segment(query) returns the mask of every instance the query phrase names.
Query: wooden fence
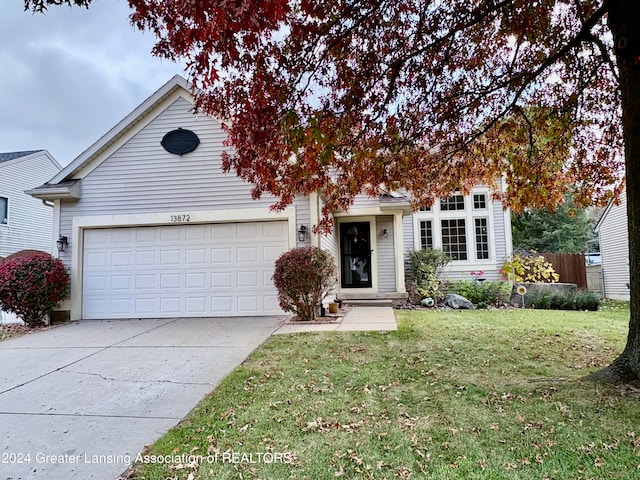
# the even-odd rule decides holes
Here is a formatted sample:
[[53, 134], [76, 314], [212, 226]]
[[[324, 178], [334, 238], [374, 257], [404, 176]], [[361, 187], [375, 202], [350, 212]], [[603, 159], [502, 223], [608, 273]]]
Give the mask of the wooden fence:
[[587, 281], [585, 259], [583, 254], [570, 254], [548, 253], [543, 253], [545, 260], [551, 263], [559, 277], [559, 282], [576, 284], [578, 288], [585, 289], [588, 287]]

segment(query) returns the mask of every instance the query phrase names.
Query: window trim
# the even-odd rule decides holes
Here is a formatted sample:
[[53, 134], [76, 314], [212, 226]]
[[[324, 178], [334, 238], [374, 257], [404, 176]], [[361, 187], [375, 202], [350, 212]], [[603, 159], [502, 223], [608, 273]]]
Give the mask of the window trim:
[[[4, 199], [5, 200], [6, 210], [6, 217], [5, 217], [7, 221], [5, 223], [3, 218], [0, 218], [0, 227], [8, 227], [10, 222], [10, 205], [9, 198], [4, 196], [0, 196], [0, 200]], [[2, 216], [0, 213], [0, 217]]]
[[[432, 226], [433, 248], [443, 249], [441, 220], [464, 219], [465, 225], [467, 256], [467, 260], [451, 260], [450, 265], [455, 266], [471, 266], [475, 264], [484, 265], [495, 263], [496, 259], [496, 235], [494, 224], [493, 204], [488, 188], [479, 187], [473, 189], [468, 195], [464, 195], [464, 210], [441, 210], [439, 198], [433, 202], [430, 211], [417, 211], [413, 213], [414, 239], [414, 248], [422, 249], [421, 226], [421, 221], [430, 220]], [[475, 228], [475, 219], [487, 219], [488, 249], [489, 259], [478, 259]], [[474, 194], [485, 194], [486, 209], [474, 209]]]

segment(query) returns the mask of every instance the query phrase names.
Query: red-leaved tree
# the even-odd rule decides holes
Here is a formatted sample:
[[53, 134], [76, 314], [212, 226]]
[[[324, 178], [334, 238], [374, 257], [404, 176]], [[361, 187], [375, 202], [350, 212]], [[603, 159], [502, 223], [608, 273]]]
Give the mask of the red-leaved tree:
[[[158, 35], [153, 54], [169, 58], [186, 58], [193, 83], [199, 90], [197, 106], [206, 113], [229, 120], [229, 149], [223, 165], [254, 185], [254, 197], [270, 192], [278, 198], [277, 209], [287, 206], [296, 194], [321, 191], [326, 201], [320, 230], [328, 230], [331, 210], [347, 210], [357, 193], [379, 194], [380, 188], [408, 190], [416, 206], [479, 183], [491, 185], [503, 177], [508, 185], [502, 201], [514, 209], [557, 205], [573, 186], [575, 203], [606, 202], [621, 190], [621, 175], [626, 174], [631, 256], [631, 317], [628, 344], [621, 356], [599, 376], [613, 381], [640, 379], [640, 158], [640, 2], [634, 0], [300, 0], [129, 0], [134, 24]], [[25, 9], [40, 10], [51, 4], [89, 5], [92, 0], [24, 0]]]

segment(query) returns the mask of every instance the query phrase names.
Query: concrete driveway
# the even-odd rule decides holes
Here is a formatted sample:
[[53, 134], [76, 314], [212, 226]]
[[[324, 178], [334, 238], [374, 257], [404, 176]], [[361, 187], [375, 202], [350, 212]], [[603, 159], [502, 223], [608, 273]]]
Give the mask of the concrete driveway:
[[0, 478], [13, 480], [37, 478], [58, 479], [115, 479], [147, 444], [152, 443], [181, 419], [230, 372], [281, 325], [283, 318], [250, 318], [163, 319], [159, 320], [85, 321], [58, 326], [53, 329], [0, 343]]

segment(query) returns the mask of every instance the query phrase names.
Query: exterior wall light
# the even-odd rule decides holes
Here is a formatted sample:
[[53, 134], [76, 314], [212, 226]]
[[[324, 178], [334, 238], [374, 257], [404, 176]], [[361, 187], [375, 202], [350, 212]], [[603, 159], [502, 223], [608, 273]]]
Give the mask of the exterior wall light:
[[388, 228], [384, 228], [382, 231], [382, 235], [384, 239], [388, 238], [389, 234], [389, 230]]
[[67, 236], [60, 235], [59, 238], [56, 243], [57, 244], [57, 248], [59, 252], [64, 252], [68, 244], [68, 240]]
[[300, 225], [299, 229], [297, 231], [298, 241], [301, 242], [305, 242], [307, 234], [308, 229], [307, 228], [305, 225]]

